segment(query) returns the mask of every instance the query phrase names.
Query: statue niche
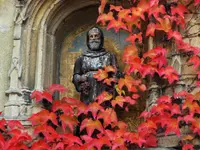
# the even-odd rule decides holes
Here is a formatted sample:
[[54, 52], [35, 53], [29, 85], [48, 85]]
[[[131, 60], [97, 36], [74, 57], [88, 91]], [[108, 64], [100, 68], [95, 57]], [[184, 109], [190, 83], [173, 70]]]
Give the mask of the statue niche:
[[[88, 32], [86, 32], [92, 28], [95, 25], [91, 24], [87, 24], [66, 33], [66, 35], [67, 35], [62, 43], [61, 42], [62, 47], [61, 51], [60, 76], [60, 83], [69, 89], [69, 91], [65, 94], [64, 94], [60, 96], [65, 96], [72, 97], [78, 99], [82, 99], [82, 95], [81, 92], [77, 92], [77, 90], [72, 82], [73, 78], [74, 70], [76, 62], [77, 61], [83, 58], [88, 52], [86, 51], [91, 51], [88, 47], [86, 39], [87, 36], [88, 38]], [[116, 34], [114, 30], [105, 30], [107, 29], [102, 27], [101, 30], [103, 32], [103, 36], [102, 45], [104, 49], [106, 54], [111, 56], [115, 58], [116, 56], [118, 64], [116, 62], [116, 66], [119, 66], [119, 70], [121, 71], [123, 70], [125, 66], [122, 62], [123, 49], [128, 45], [131, 43], [125, 42], [125, 40], [128, 35], [128, 33], [124, 31], [119, 31], [121, 32]], [[130, 108], [128, 113], [124, 111], [118, 111], [118, 114], [119, 120], [122, 120], [126, 122], [130, 131], [134, 131], [137, 127], [137, 126], [141, 121], [137, 118], [140, 113], [140, 112], [144, 110], [144, 104], [140, 104], [134, 106]], [[107, 90], [107, 86], [103, 88]], [[90, 101], [87, 102], [90, 103]], [[112, 86], [111, 89], [112, 91]], [[93, 101], [92, 99], [91, 102]]]

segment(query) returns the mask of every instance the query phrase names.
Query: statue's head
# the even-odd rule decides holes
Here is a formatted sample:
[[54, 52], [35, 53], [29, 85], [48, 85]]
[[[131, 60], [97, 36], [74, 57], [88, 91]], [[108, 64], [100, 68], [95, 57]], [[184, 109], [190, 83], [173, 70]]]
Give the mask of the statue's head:
[[98, 27], [94, 27], [90, 29], [87, 33], [87, 45], [90, 50], [97, 51], [102, 49], [103, 47], [104, 42], [104, 38], [102, 30], [101, 31]]

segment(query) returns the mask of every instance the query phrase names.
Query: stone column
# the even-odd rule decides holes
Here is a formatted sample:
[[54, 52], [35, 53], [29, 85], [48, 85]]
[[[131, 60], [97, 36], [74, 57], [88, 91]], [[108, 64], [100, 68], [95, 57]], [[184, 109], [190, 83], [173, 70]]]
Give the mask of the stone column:
[[22, 73], [21, 54], [21, 44], [22, 28], [23, 24], [26, 19], [23, 9], [24, 6], [26, 1], [22, 0], [16, 0], [16, 10], [14, 19], [14, 23], [15, 27], [14, 26], [13, 45], [13, 49], [11, 66], [9, 70], [8, 75], [10, 79], [10, 86], [6, 93], [9, 97], [8, 101], [4, 106], [4, 118], [9, 119], [15, 119], [19, 118], [21, 111], [20, 113], [20, 108], [22, 101], [24, 93], [21, 91], [21, 77]]
[[[149, 111], [152, 106], [156, 104], [156, 101], [159, 96], [159, 91], [160, 91], [159, 87], [155, 81], [154, 80], [153, 78], [151, 81], [150, 79], [150, 86], [148, 90], [149, 92], [148, 98], [146, 104], [146, 110]], [[151, 48], [152, 50], [154, 46], [153, 37], [150, 36], [148, 40], [148, 47], [149, 51]]]

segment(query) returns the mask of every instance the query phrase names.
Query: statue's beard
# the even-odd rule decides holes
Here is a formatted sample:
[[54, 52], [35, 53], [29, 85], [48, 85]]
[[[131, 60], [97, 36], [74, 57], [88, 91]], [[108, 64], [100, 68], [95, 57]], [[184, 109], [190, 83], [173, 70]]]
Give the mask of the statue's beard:
[[96, 51], [94, 50], [99, 50], [100, 48], [101, 41], [99, 40], [89, 40], [89, 45], [90, 49]]

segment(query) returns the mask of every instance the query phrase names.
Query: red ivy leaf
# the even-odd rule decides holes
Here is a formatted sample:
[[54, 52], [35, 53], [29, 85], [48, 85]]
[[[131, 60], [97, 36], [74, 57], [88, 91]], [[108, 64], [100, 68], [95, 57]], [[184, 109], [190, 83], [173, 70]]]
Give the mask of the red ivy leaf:
[[155, 31], [156, 27], [157, 26], [153, 23], [149, 23], [151, 24], [148, 24], [146, 32], [146, 36], [150, 36], [148, 35], [153, 36], [154, 36]]
[[114, 28], [115, 32], [118, 32], [120, 28], [121, 29], [127, 30], [127, 27], [126, 26], [122, 21], [113, 19], [113, 20], [110, 21], [107, 27], [107, 31], [108, 30], [112, 28]]
[[43, 140], [39, 140], [39, 141], [33, 143], [32, 148], [31, 146], [31, 150], [46, 150], [50, 149], [49, 145]]
[[112, 99], [112, 103], [111, 101], [113, 107], [116, 107], [116, 103], [117, 104], [121, 107], [123, 107], [123, 105], [126, 101], [125, 97], [121, 96], [117, 96], [113, 101]]
[[99, 113], [97, 117], [98, 119], [102, 118], [104, 121], [104, 127], [106, 127], [110, 124], [113, 123], [117, 123], [118, 120], [117, 117], [115, 110], [111, 108], [107, 108], [106, 110]]
[[67, 103], [62, 102], [62, 101], [57, 100], [55, 101], [54, 102], [52, 108], [53, 112], [56, 112], [58, 110], [62, 110], [64, 114], [69, 115], [73, 115], [74, 113], [73, 108], [71, 107], [72, 106]]
[[142, 83], [139, 87], [139, 88], [141, 91], [145, 91], [146, 90], [146, 86], [143, 84]]
[[52, 96], [49, 92], [45, 91], [43, 91], [43, 92], [35, 90], [35, 92], [34, 90], [31, 94], [31, 98], [33, 99], [34, 97], [37, 103], [38, 102], [44, 99], [45, 99], [51, 103], [52, 103], [52, 99], [53, 101]]
[[159, 0], [150, 0], [150, 7], [155, 6], [153, 5], [157, 6], [159, 2]]
[[52, 96], [50, 93], [49, 93], [45, 91], [42, 93], [43, 98], [45, 99], [51, 103], [52, 103], [52, 99], [53, 101]]
[[173, 82], [178, 80], [179, 79], [177, 71], [172, 67], [170, 66], [165, 67], [167, 68], [161, 68], [158, 72], [158, 73], [160, 76], [164, 76], [165, 80], [166, 78], [171, 85]]
[[200, 4], [200, 0], [196, 0], [194, 1], [195, 5], [196, 6]]
[[157, 30], [161, 30], [165, 32], [169, 32], [169, 29], [170, 31], [172, 27], [171, 26], [171, 22], [168, 18], [160, 19], [162, 18], [157, 18], [157, 20], [158, 20], [160, 24], [156, 24], [156, 28]]
[[123, 19], [127, 20], [128, 18], [129, 20], [130, 9], [124, 9], [120, 11], [119, 10], [118, 17], [120, 21]]
[[67, 91], [69, 90], [62, 85], [58, 84], [52, 84], [48, 89], [52, 94], [56, 91], [58, 91], [62, 93], [66, 92]]
[[0, 120], [0, 129], [3, 131], [7, 130], [6, 129], [6, 124], [7, 124], [5, 119], [4, 118]]
[[110, 86], [113, 85], [111, 84], [116, 82], [116, 79], [114, 78], [108, 78], [106, 79], [105, 79], [103, 83], [105, 83]]
[[101, 69], [100, 68], [96, 74], [94, 74], [94, 78], [95, 78], [99, 81], [101, 81], [107, 78], [108, 76], [107, 72]]
[[165, 135], [167, 135], [172, 132], [174, 132], [176, 134], [178, 134], [176, 135], [180, 137], [180, 132], [179, 125], [177, 119], [170, 119], [167, 125], [166, 132], [165, 130]]
[[152, 14], [155, 18], [157, 18], [159, 17], [159, 14], [166, 14], [165, 7], [162, 5], [157, 6], [151, 7], [148, 14], [149, 18], [151, 17]]
[[80, 145], [82, 145], [82, 143], [79, 137], [72, 135], [74, 134], [69, 133], [61, 135], [60, 134], [60, 138], [64, 139], [64, 142], [65, 140], [68, 145], [68, 147], [70, 147], [77, 144]]
[[58, 135], [56, 131], [55, 131], [53, 127], [46, 125], [48, 124], [44, 124], [42, 125], [36, 126], [34, 130], [34, 133], [35, 135], [41, 133], [46, 137], [44, 138], [48, 140], [46, 141], [52, 141], [57, 138], [58, 138]]
[[152, 49], [145, 53], [144, 53], [143, 57], [145, 58], [149, 57], [149, 58], [153, 59], [159, 56], [165, 56], [167, 52], [168, 51], [164, 48], [158, 46], [158, 47]]
[[134, 144], [136, 144], [140, 147], [142, 147], [142, 145], [146, 143], [146, 141], [144, 137], [145, 136], [139, 135], [142, 133], [129, 133], [129, 134], [125, 136], [125, 139], [129, 141]]
[[150, 112], [148, 111], [144, 111], [140, 114], [139, 118], [143, 117], [145, 119], [149, 117], [150, 116]]
[[5, 146], [5, 142], [4, 138], [2, 134], [0, 134], [0, 148], [3, 150]]
[[184, 116], [183, 120], [188, 124], [190, 122], [191, 123], [195, 121], [194, 116], [193, 114], [189, 114], [189, 115]]
[[194, 150], [194, 148], [192, 144], [185, 144], [182, 148], [182, 150]]
[[171, 39], [172, 37], [177, 41], [182, 41], [182, 37], [180, 33], [181, 32], [169, 30], [168, 35], [168, 39]]
[[186, 7], [182, 4], [178, 4], [178, 6], [176, 7], [172, 6], [174, 7], [171, 7], [171, 11], [172, 15], [173, 15], [177, 14], [183, 18], [184, 18], [184, 13], [187, 13], [188, 11]]
[[171, 108], [171, 115], [177, 114], [181, 114], [180, 106], [176, 104], [173, 104]]
[[194, 70], [195, 69], [200, 66], [200, 58], [199, 57], [195, 55], [196, 56], [192, 56], [189, 61], [190, 64], [191, 62], [194, 66]]
[[134, 45], [136, 40], [138, 40], [140, 44], [142, 41], [142, 32], [138, 33], [140, 34], [135, 34], [131, 35], [131, 34], [124, 40], [130, 42]]
[[60, 100], [63, 101], [72, 106], [78, 106], [83, 103], [80, 101], [80, 100], [68, 97], [64, 97]]
[[36, 101], [38, 101], [42, 100], [43, 96], [42, 97], [42, 92], [35, 90], [31, 93], [31, 99], [34, 99], [34, 97]]
[[196, 120], [192, 122], [192, 128], [194, 133], [198, 133], [199, 136], [200, 134], [200, 119], [198, 118], [199, 119], [194, 119]]
[[119, 12], [123, 9], [122, 6], [118, 6], [110, 5], [110, 10], [114, 10], [118, 12]]
[[97, 23], [100, 22], [101, 22], [103, 26], [106, 25], [106, 21], [107, 22], [114, 19], [113, 14], [114, 13], [110, 12], [107, 14], [103, 14], [99, 15], [99, 17], [97, 19]]
[[115, 73], [116, 72], [116, 68], [115, 68], [112, 66], [108, 66], [104, 67], [104, 68], [107, 73], [111, 72]]
[[99, 105], [100, 104], [111, 99], [113, 97], [112, 94], [109, 93], [105, 91], [103, 92], [95, 98], [97, 99], [95, 100], [98, 100]]
[[171, 103], [171, 97], [169, 96], [160, 96], [157, 100], [157, 101], [159, 104], [164, 103]]
[[123, 57], [122, 58], [125, 63], [131, 62], [129, 61], [133, 59], [133, 58], [138, 56], [138, 51], [135, 45], [128, 45], [125, 49], [123, 53]]
[[105, 6], [108, 0], [101, 0], [101, 4], [98, 9], [99, 10], [99, 14], [102, 14], [104, 11]]
[[103, 111], [103, 107], [98, 104], [99, 103], [94, 102], [92, 103], [90, 103], [87, 107], [86, 112], [91, 112], [93, 117], [96, 118], [97, 114], [99, 111]]
[[34, 114], [30, 117], [27, 119], [32, 122], [32, 125], [41, 125], [46, 124], [48, 120], [51, 120], [55, 125], [59, 125], [57, 123], [56, 116], [55, 114], [51, 112], [51, 113], [47, 110], [43, 110], [39, 112], [35, 114]]
[[15, 128], [22, 129], [24, 129], [24, 127], [21, 123], [20, 121], [16, 120], [9, 120], [8, 122], [8, 126], [9, 126], [11, 130]]
[[72, 132], [72, 134], [74, 130], [76, 125], [78, 124], [78, 120], [71, 116], [68, 116], [64, 114], [60, 116], [60, 120], [62, 121], [62, 125], [64, 132], [67, 126], [68, 127], [69, 127]]
[[87, 133], [90, 137], [91, 136], [95, 129], [96, 129], [103, 133], [104, 131], [103, 127], [102, 126], [100, 121], [98, 120], [94, 120], [86, 118], [86, 119], [83, 120], [80, 127], [80, 131], [81, 131], [86, 128]]
[[156, 147], [157, 145], [157, 138], [153, 135], [151, 135], [147, 137], [145, 145], [149, 147]]

